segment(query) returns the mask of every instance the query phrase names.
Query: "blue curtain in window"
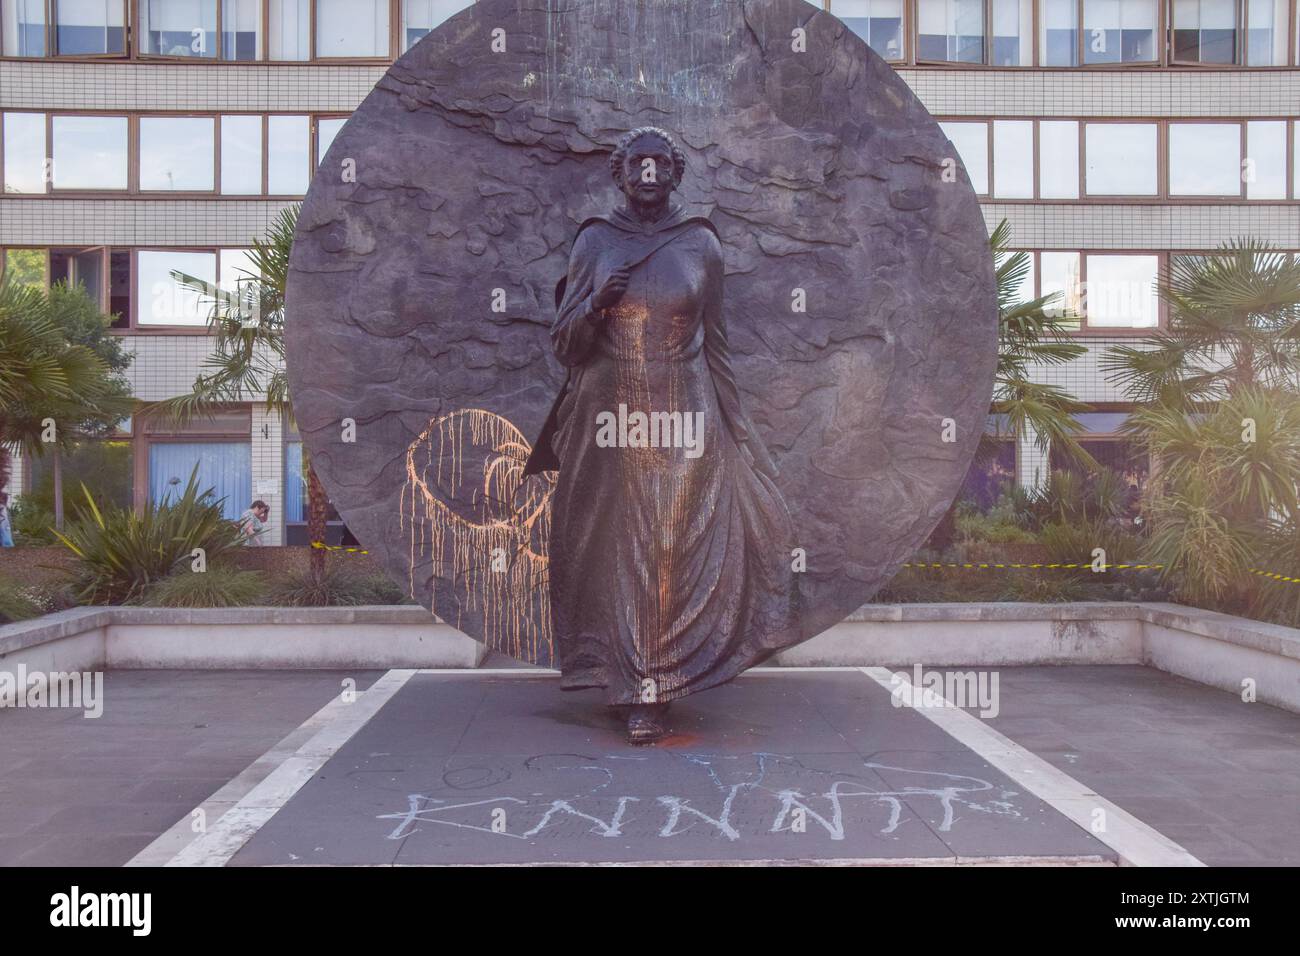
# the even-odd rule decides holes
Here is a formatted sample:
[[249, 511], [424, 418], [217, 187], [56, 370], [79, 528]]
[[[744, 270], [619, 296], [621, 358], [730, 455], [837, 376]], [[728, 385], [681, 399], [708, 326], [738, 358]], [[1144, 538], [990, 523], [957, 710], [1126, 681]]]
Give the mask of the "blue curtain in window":
[[197, 482], [201, 491], [209, 489], [215, 499], [224, 499], [223, 512], [228, 519], [237, 519], [252, 501], [251, 448], [249, 443], [230, 442], [188, 443], [151, 443], [149, 459], [149, 484], [151, 501], [159, 504], [170, 496], [177, 497], [183, 492], [192, 470], [198, 465]]
[[306, 478], [303, 467], [302, 442], [290, 442], [285, 445], [284, 467], [285, 485], [284, 499], [285, 503], [285, 521], [291, 523], [305, 521]]

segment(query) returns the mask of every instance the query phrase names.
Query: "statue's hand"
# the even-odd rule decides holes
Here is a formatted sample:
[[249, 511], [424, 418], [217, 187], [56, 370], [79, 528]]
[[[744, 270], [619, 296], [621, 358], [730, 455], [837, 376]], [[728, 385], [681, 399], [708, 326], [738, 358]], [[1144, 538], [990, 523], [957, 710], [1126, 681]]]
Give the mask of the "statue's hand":
[[627, 290], [630, 274], [630, 267], [622, 266], [612, 272], [593, 298], [594, 309], [601, 310], [609, 308], [617, 304]]

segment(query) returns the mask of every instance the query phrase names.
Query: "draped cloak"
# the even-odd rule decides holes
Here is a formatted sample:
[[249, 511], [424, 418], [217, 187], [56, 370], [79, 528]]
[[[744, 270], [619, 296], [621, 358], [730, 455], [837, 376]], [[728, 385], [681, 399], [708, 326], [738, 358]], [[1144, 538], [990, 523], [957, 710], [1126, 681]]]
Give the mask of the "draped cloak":
[[[555, 355], [570, 370], [524, 473], [559, 469], [552, 504], [549, 580], [554, 629], [564, 688], [604, 687], [609, 704], [672, 700], [726, 681], [799, 639], [800, 593], [791, 551], [797, 546], [786, 504], [774, 483], [775, 467], [745, 414], [730, 363], [723, 312], [724, 263], [721, 245], [712, 223], [673, 207], [660, 221], [646, 225], [620, 211], [584, 222], [575, 238], [566, 276], [557, 290], [557, 315], [551, 334]], [[651, 443], [668, 436], [619, 428], [619, 445], [597, 440], [602, 424], [625, 413], [673, 413], [702, 425], [701, 433], [676, 432], [694, 443]], [[592, 299], [615, 268], [632, 265], [626, 293], [614, 307], [597, 311]]]

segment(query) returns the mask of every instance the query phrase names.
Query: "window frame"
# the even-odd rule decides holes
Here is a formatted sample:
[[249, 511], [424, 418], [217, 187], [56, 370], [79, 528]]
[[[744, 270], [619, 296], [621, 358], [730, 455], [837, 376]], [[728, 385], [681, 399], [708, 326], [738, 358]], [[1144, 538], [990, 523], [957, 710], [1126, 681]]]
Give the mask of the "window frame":
[[47, 34], [46, 45], [47, 53], [45, 59], [54, 59], [119, 60], [132, 56], [133, 39], [132, 8], [139, 0], [119, 0], [123, 13], [122, 19], [124, 36], [123, 50], [119, 52], [92, 54], [61, 54], [57, 48], [57, 16], [59, 0], [49, 0], [46, 4], [46, 20]]
[[[60, 196], [66, 198], [81, 196], [118, 196], [136, 192], [138, 165], [134, 115], [128, 111], [67, 110], [69, 111], [46, 111], [46, 158], [50, 163], [50, 173], [47, 184], [46, 196]], [[56, 118], [85, 118], [124, 119], [126, 123], [126, 188], [106, 187], [58, 187], [56, 183], [57, 161], [54, 151], [54, 123]]]
[[[916, 47], [914, 32], [917, 20], [916, 9], [916, 0], [901, 0], [902, 6], [901, 43], [901, 57], [896, 59], [888, 58], [871, 48], [884, 62], [896, 67], [906, 67], [916, 65], [914, 55]], [[822, 0], [823, 9], [835, 16], [834, 3], [839, 0]], [[870, 48], [866, 38], [859, 36], [863, 43]], [[401, 0], [401, 4], [404, 10], [405, 0]], [[977, 64], [966, 64], [973, 67]]]
[[[149, 505], [149, 488], [151, 448], [152, 444], [253, 444], [252, 421], [252, 403], [222, 403], [216, 408], [216, 412], [246, 412], [249, 417], [249, 430], [245, 433], [226, 431], [205, 432], [192, 430], [192, 425], [180, 427], [159, 423], [133, 429], [131, 438], [133, 445], [133, 503], [137, 514]], [[147, 418], [148, 404], [136, 417], [142, 419]], [[241, 511], [248, 505], [242, 504]]]
[[[133, 125], [135, 145], [134, 193], [151, 198], [161, 198], [187, 196], [209, 197], [220, 194], [221, 185], [220, 178], [221, 135], [219, 115], [199, 112], [151, 112], [135, 113]], [[212, 176], [213, 186], [211, 190], [168, 190], [146, 189], [141, 185], [141, 178], [143, 155], [142, 122], [147, 119], [207, 119], [212, 121], [213, 129], [212, 133], [213, 139]]]
[[[274, 117], [302, 117], [307, 121], [307, 134], [304, 148], [306, 180], [308, 190], [317, 170], [315, 158], [318, 140], [318, 122], [322, 119], [348, 119], [353, 114], [334, 112], [274, 111], [266, 112], [233, 110], [170, 112], [153, 110], [141, 111], [107, 110], [39, 110], [22, 108], [0, 110], [0, 119], [11, 113], [44, 116], [44, 155], [46, 161], [53, 161], [54, 120], [61, 117], [126, 119], [127, 123], [127, 180], [125, 188], [55, 187], [52, 175], [45, 179], [43, 192], [5, 194], [5, 201], [57, 196], [65, 199], [80, 198], [133, 197], [148, 199], [214, 199], [224, 201], [301, 201], [307, 193], [269, 193], [270, 158], [269, 143], [270, 120]], [[185, 190], [144, 190], [140, 186], [141, 157], [140, 124], [142, 119], [172, 119], [208, 119], [213, 121], [213, 188], [207, 191]], [[261, 119], [261, 169], [259, 193], [224, 194], [221, 190], [222, 116], [251, 116]], [[3, 178], [5, 151], [3, 122], [0, 122], [0, 182]]]
[[[1089, 338], [1106, 337], [1143, 338], [1167, 328], [1167, 304], [1158, 290], [1164, 286], [1170, 256], [1194, 254], [1181, 250], [1173, 252], [1159, 249], [1062, 247], [1056, 248], [1028, 248], [1020, 247], [1007, 252], [1025, 252], [1031, 254], [1034, 277], [1033, 299], [1043, 296], [1041, 257], [1042, 253], [1073, 253], [1079, 255], [1079, 281], [1084, 308], [1079, 318], [1079, 328], [1066, 331], [1066, 336]], [[1144, 327], [1094, 326], [1089, 325], [1088, 294], [1088, 257], [1092, 255], [1123, 256], [1155, 256], [1157, 260], [1157, 325]]]
[[[1300, 158], [1300, 117], [1269, 115], [1242, 117], [1198, 116], [1194, 117], [1024, 116], [936, 115], [936, 121], [942, 123], [985, 123], [988, 134], [989, 193], [976, 193], [981, 202], [1005, 204], [1072, 204], [1137, 205], [1172, 202], [1189, 205], [1208, 204], [1290, 205], [1300, 201], [1300, 171], [1296, 165]], [[1171, 190], [1171, 169], [1170, 126], [1175, 125], [1235, 125], [1239, 128], [1242, 160], [1248, 157], [1248, 123], [1275, 122], [1284, 124], [1286, 139], [1285, 171], [1286, 196], [1276, 198], [1250, 198], [1247, 185], [1238, 173], [1239, 190], [1236, 195], [1193, 195], [1173, 194]], [[1086, 191], [1087, 168], [1087, 124], [1113, 125], [1122, 123], [1156, 126], [1156, 192], [1152, 194], [1091, 194]], [[1042, 141], [1041, 124], [1045, 122], [1068, 122], [1078, 124], [1078, 195], [1074, 197], [1042, 197]], [[997, 195], [998, 168], [994, 132], [997, 122], [1032, 122], [1033, 195], [1029, 197], [1007, 197]]]
[[1229, 68], [1239, 68], [1245, 65], [1241, 62], [1245, 59], [1245, 48], [1244, 39], [1247, 28], [1246, 21], [1248, 4], [1243, 0], [1232, 0], [1234, 24], [1234, 48], [1231, 63], [1206, 63], [1202, 61], [1180, 59], [1176, 56], [1174, 6], [1176, 0], [1168, 0], [1167, 5], [1169, 16], [1167, 32], [1168, 40], [1168, 54], [1170, 65], [1197, 69], [1206, 67]]

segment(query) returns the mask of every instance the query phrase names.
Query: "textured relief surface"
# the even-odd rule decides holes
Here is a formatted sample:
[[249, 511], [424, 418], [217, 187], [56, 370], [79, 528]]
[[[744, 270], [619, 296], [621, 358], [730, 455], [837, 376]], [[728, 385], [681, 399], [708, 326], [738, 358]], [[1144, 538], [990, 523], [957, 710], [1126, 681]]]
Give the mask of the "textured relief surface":
[[[333, 142], [304, 204], [288, 280], [288, 361], [295, 413], [315, 467], [348, 526], [415, 598], [470, 635], [523, 659], [551, 664], [554, 644], [545, 594], [550, 476], [523, 477], [522, 466], [565, 376], [550, 347], [555, 292], [578, 224], [616, 204], [607, 156], [622, 131], [652, 124], [672, 131], [688, 158], [679, 200], [717, 227], [725, 258], [725, 310], [732, 365], [747, 410], [777, 466], [798, 546], [806, 552], [803, 635], [812, 637], [865, 602], [921, 544], [958, 490], [988, 410], [996, 348], [996, 302], [984, 223], [964, 172], [945, 182], [943, 163], [956, 152], [905, 84], [837, 19], [800, 0], [481, 0], [441, 26], [395, 63]], [[344, 418], [356, 421], [356, 442], [341, 441]], [[945, 418], [956, 421], [956, 442], [941, 441]], [[791, 49], [795, 29], [807, 31], [804, 52]], [[492, 309], [497, 289], [504, 291], [504, 312]], [[802, 289], [807, 311], [791, 308]]]

